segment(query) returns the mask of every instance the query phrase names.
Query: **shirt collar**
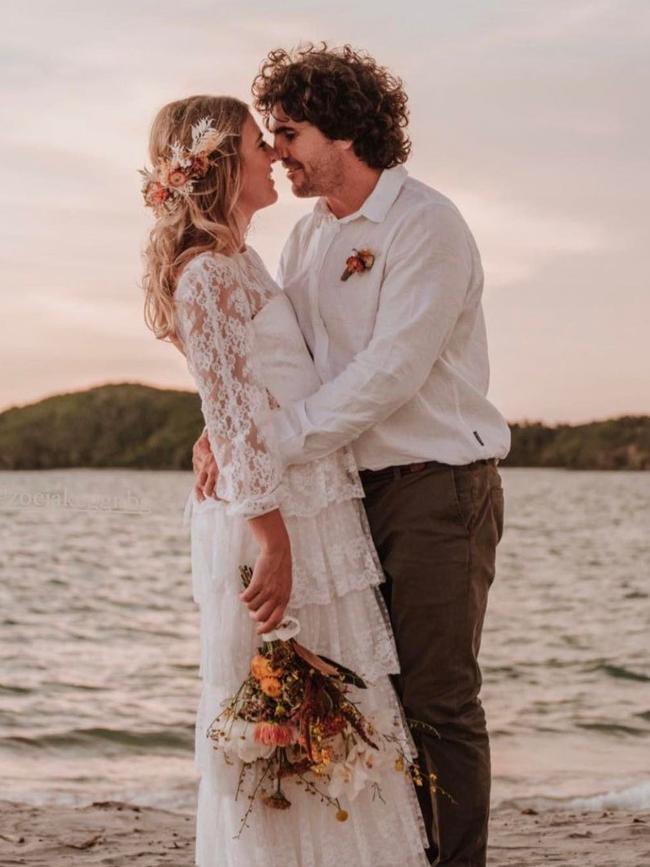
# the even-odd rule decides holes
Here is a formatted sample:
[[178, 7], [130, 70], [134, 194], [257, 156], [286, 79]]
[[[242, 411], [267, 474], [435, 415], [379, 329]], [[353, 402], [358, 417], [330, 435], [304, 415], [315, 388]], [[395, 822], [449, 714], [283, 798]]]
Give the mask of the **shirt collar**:
[[[392, 168], [383, 170], [373, 190], [358, 210], [354, 213], [340, 219], [338, 223], [348, 223], [362, 216], [376, 223], [382, 223], [396, 199], [408, 175], [406, 168], [402, 164]], [[330, 211], [325, 198], [320, 197], [314, 207], [314, 213], [318, 216], [336, 219]]]

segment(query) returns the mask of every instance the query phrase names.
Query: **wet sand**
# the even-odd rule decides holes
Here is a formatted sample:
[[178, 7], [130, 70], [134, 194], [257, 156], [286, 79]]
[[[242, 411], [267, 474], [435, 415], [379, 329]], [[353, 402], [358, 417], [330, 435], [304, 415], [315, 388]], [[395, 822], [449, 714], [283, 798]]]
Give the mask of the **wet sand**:
[[[194, 867], [194, 816], [113, 801], [97, 802], [85, 807], [37, 807], [0, 800], [0, 867], [23, 865], [31, 867], [87, 867], [94, 864], [109, 867], [158, 867], [162, 865]], [[498, 809], [492, 816], [489, 867], [538, 867], [551, 864], [587, 867], [644, 867], [650, 864], [650, 812], [611, 811], [586, 813], [548, 812], [538, 814], [510, 809]]]

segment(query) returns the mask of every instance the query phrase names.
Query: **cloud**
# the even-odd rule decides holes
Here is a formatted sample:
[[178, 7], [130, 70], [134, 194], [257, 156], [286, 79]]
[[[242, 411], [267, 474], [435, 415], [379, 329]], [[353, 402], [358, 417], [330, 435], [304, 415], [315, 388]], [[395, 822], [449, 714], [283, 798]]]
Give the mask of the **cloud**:
[[489, 285], [499, 287], [524, 283], [536, 274], [544, 264], [565, 254], [586, 255], [596, 253], [615, 246], [615, 240], [603, 231], [597, 223], [589, 224], [573, 220], [560, 214], [531, 213], [518, 203], [508, 203], [478, 196], [470, 190], [458, 190], [453, 192], [452, 197], [467, 219], [481, 249], [488, 251], [484, 258], [484, 268], [489, 277]]
[[[411, 98], [414, 150], [408, 171], [455, 199], [477, 237], [486, 269], [486, 309], [490, 331], [495, 400], [516, 416], [606, 413], [607, 406], [647, 411], [647, 389], [639, 382], [641, 323], [650, 313], [650, 303], [638, 283], [649, 267], [645, 230], [650, 184], [647, 144], [650, 120], [642, 109], [650, 83], [650, 66], [646, 61], [650, 6], [638, 0], [487, 4], [478, 0], [407, 5], [396, 19], [394, 3], [282, 0], [271, 7], [256, 0], [232, 3], [189, 0], [181, 6], [170, 0], [115, 0], [109, 5], [63, 0], [35, 0], [4, 11], [0, 50], [3, 99], [0, 105], [0, 213], [4, 308], [0, 333], [0, 366], [16, 372], [0, 394], [0, 405], [106, 379], [127, 378], [167, 384], [191, 384], [181, 359], [152, 339], [142, 324], [140, 253], [151, 218], [141, 205], [137, 169], [145, 163], [148, 127], [159, 105], [190, 92], [229, 92], [248, 100], [252, 76], [268, 49], [309, 39], [361, 43], [404, 78]], [[273, 271], [289, 228], [313, 203], [292, 198], [279, 170], [280, 204], [257, 215], [250, 238]]]

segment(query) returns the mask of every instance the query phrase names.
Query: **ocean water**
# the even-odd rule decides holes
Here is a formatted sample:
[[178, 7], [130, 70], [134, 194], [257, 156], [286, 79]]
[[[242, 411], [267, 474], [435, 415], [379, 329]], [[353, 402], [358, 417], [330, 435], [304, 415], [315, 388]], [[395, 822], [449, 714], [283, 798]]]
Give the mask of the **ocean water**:
[[[198, 612], [191, 596], [188, 530], [182, 524], [183, 507], [193, 479], [189, 473], [73, 470], [0, 473], [0, 778], [3, 798], [35, 803], [85, 804], [94, 800], [117, 799], [180, 810], [193, 810], [197, 779], [193, 768], [194, 716], [198, 695]], [[494, 807], [509, 803], [538, 807], [565, 805], [575, 809], [650, 808], [650, 474], [511, 469], [502, 471], [506, 493], [506, 525], [482, 641], [483, 697], [492, 738]]]

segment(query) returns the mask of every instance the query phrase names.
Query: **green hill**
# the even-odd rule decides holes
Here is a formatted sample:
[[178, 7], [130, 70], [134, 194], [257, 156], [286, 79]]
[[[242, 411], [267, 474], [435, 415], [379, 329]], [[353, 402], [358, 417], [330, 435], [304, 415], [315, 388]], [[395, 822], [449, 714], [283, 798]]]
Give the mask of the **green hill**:
[[[16, 407], [0, 413], [0, 469], [45, 469], [69, 467], [123, 467], [157, 469], [189, 469], [191, 465], [191, 447], [203, 426], [198, 395], [192, 392], [159, 389], [137, 384], [114, 384], [79, 392], [57, 395], [24, 407]], [[650, 417], [624, 417], [585, 425], [549, 427], [537, 422], [512, 425], [512, 451], [503, 466], [558, 467], [581, 469], [615, 469], [650, 470]]]
[[191, 467], [191, 446], [203, 427], [198, 395], [192, 392], [159, 389], [136, 384], [118, 384], [102, 386], [81, 392], [57, 395], [28, 406], [10, 409], [0, 414], [0, 469], [46, 469], [66, 467], [120, 467], [170, 469], [187, 469]]
[[558, 467], [577, 469], [619, 470], [650, 470], [650, 416], [626, 416], [619, 418], [574, 426], [564, 425], [549, 428], [540, 423], [516, 424], [511, 426], [512, 434], [512, 449], [503, 466]]

